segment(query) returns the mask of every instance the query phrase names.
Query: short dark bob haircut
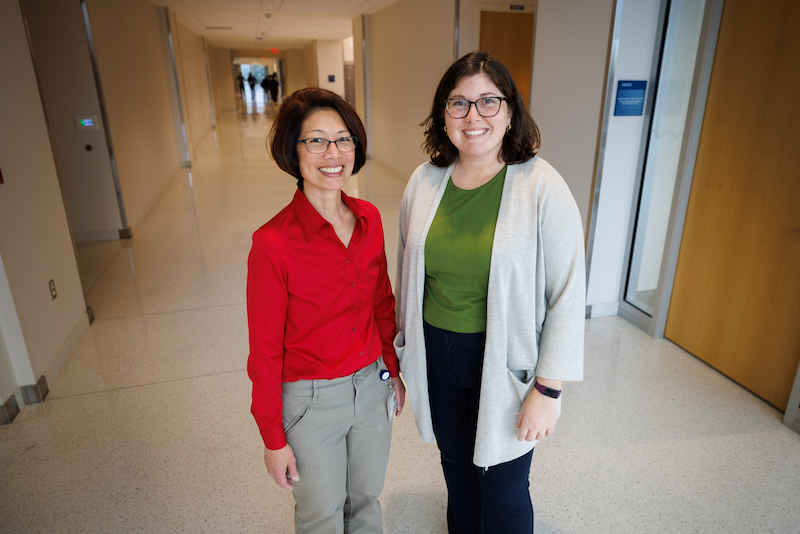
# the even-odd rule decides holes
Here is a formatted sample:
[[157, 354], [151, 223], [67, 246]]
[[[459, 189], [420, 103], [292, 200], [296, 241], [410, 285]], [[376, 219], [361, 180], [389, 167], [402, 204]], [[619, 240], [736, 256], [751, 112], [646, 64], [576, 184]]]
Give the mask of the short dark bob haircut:
[[442, 78], [435, 93], [431, 113], [423, 123], [425, 139], [422, 145], [423, 150], [430, 156], [430, 162], [439, 167], [447, 167], [458, 159], [458, 150], [450, 140], [444, 130], [446, 109], [445, 104], [450, 94], [463, 78], [483, 73], [488, 76], [504, 97], [511, 113], [511, 129], [504, 137], [498, 159], [508, 164], [522, 163], [532, 158], [540, 146], [540, 134], [538, 128], [521, 98], [518, 90], [507, 68], [487, 51], [470, 53], [464, 56], [451, 65]]
[[305, 120], [315, 112], [323, 110], [332, 110], [339, 113], [351, 136], [359, 138], [355, 150], [355, 160], [352, 174], [356, 174], [363, 166], [366, 160], [366, 132], [362, 122], [354, 108], [338, 95], [326, 89], [310, 87], [298, 90], [284, 100], [279, 109], [277, 117], [268, 135], [267, 142], [272, 157], [281, 169], [297, 179], [299, 189], [303, 191], [303, 178], [299, 167], [298, 146], [299, 137]]

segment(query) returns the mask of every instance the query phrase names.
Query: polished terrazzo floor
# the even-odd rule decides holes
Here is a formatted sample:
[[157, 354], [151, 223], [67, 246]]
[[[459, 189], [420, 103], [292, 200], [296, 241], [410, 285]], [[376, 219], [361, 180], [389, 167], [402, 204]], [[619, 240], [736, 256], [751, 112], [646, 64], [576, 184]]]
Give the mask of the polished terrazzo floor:
[[[42, 404], [26, 407], [13, 424], [0, 428], [0, 533], [292, 533], [292, 497], [273, 483], [262, 464], [262, 443], [249, 411], [250, 384], [245, 370], [248, 351], [245, 302], [246, 261], [251, 234], [289, 201], [296, 185], [266, 158], [263, 145], [272, 109], [254, 106], [251, 113], [221, 116], [216, 132], [201, 140], [194, 165], [176, 177], [129, 241], [80, 245], [80, 271], [96, 318]], [[800, 533], [800, 436], [781, 424], [781, 414], [668, 341], [654, 339], [615, 316], [586, 322], [586, 381], [566, 385], [561, 418], [554, 435], [536, 446], [531, 478], [537, 533]], [[436, 447], [420, 442], [410, 410], [397, 420], [383, 501], [386, 533], [445, 533], [445, 494]], [[398, 205], [405, 182], [372, 162], [348, 185], [348, 192], [376, 203], [384, 217], [390, 272], [394, 271]]]

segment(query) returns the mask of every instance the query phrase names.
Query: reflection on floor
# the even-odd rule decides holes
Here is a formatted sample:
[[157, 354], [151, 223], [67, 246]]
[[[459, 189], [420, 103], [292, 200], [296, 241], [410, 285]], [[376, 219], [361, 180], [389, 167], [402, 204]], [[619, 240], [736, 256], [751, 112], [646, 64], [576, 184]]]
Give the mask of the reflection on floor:
[[[292, 531], [292, 496], [272, 483], [262, 464], [262, 444], [249, 412], [250, 385], [245, 368], [248, 351], [245, 303], [245, 273], [251, 233], [291, 200], [296, 183], [265, 157], [264, 144], [271, 111], [225, 116], [197, 149], [197, 162], [174, 180], [129, 241], [79, 247], [80, 266], [96, 319], [42, 404], [25, 408], [13, 424], [0, 428], [0, 532], [284, 533]], [[586, 330], [586, 381], [566, 385], [561, 419], [554, 435], [537, 446], [531, 476], [537, 533], [748, 532], [800, 533], [800, 437], [781, 425], [779, 413], [669, 342], [653, 339], [616, 317], [590, 320]], [[410, 411], [396, 420], [392, 453], [383, 500], [387, 533], [445, 533], [446, 496], [435, 445], [421, 443]], [[349, 185], [348, 192], [376, 203], [383, 215], [391, 273], [394, 269], [398, 206], [405, 182], [372, 161]]]

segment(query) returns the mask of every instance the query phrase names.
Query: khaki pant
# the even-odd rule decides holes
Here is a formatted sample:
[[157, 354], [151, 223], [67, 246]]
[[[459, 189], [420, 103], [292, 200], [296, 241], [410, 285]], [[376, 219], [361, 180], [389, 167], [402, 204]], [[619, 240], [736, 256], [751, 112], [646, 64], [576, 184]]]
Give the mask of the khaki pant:
[[329, 380], [304, 380], [283, 384], [283, 422], [287, 437], [296, 457], [300, 480], [294, 483], [295, 513], [295, 530], [297, 534], [323, 534], [382, 533], [382, 512], [378, 498], [383, 488], [389, 453], [392, 426], [387, 410], [390, 381], [380, 381], [379, 371], [385, 367], [380, 359], [350, 376]]

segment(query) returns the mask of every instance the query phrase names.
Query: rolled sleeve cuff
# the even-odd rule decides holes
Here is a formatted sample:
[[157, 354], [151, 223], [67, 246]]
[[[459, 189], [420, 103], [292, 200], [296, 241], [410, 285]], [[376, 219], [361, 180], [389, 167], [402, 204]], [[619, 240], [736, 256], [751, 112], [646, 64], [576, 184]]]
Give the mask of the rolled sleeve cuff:
[[279, 450], [286, 446], [287, 442], [283, 428], [275, 429], [261, 428], [259, 429], [266, 447], [271, 450]]
[[398, 359], [396, 354], [394, 350], [391, 350], [391, 352], [384, 352], [383, 357], [384, 363], [386, 367], [389, 372], [391, 377], [398, 377], [400, 371]]

